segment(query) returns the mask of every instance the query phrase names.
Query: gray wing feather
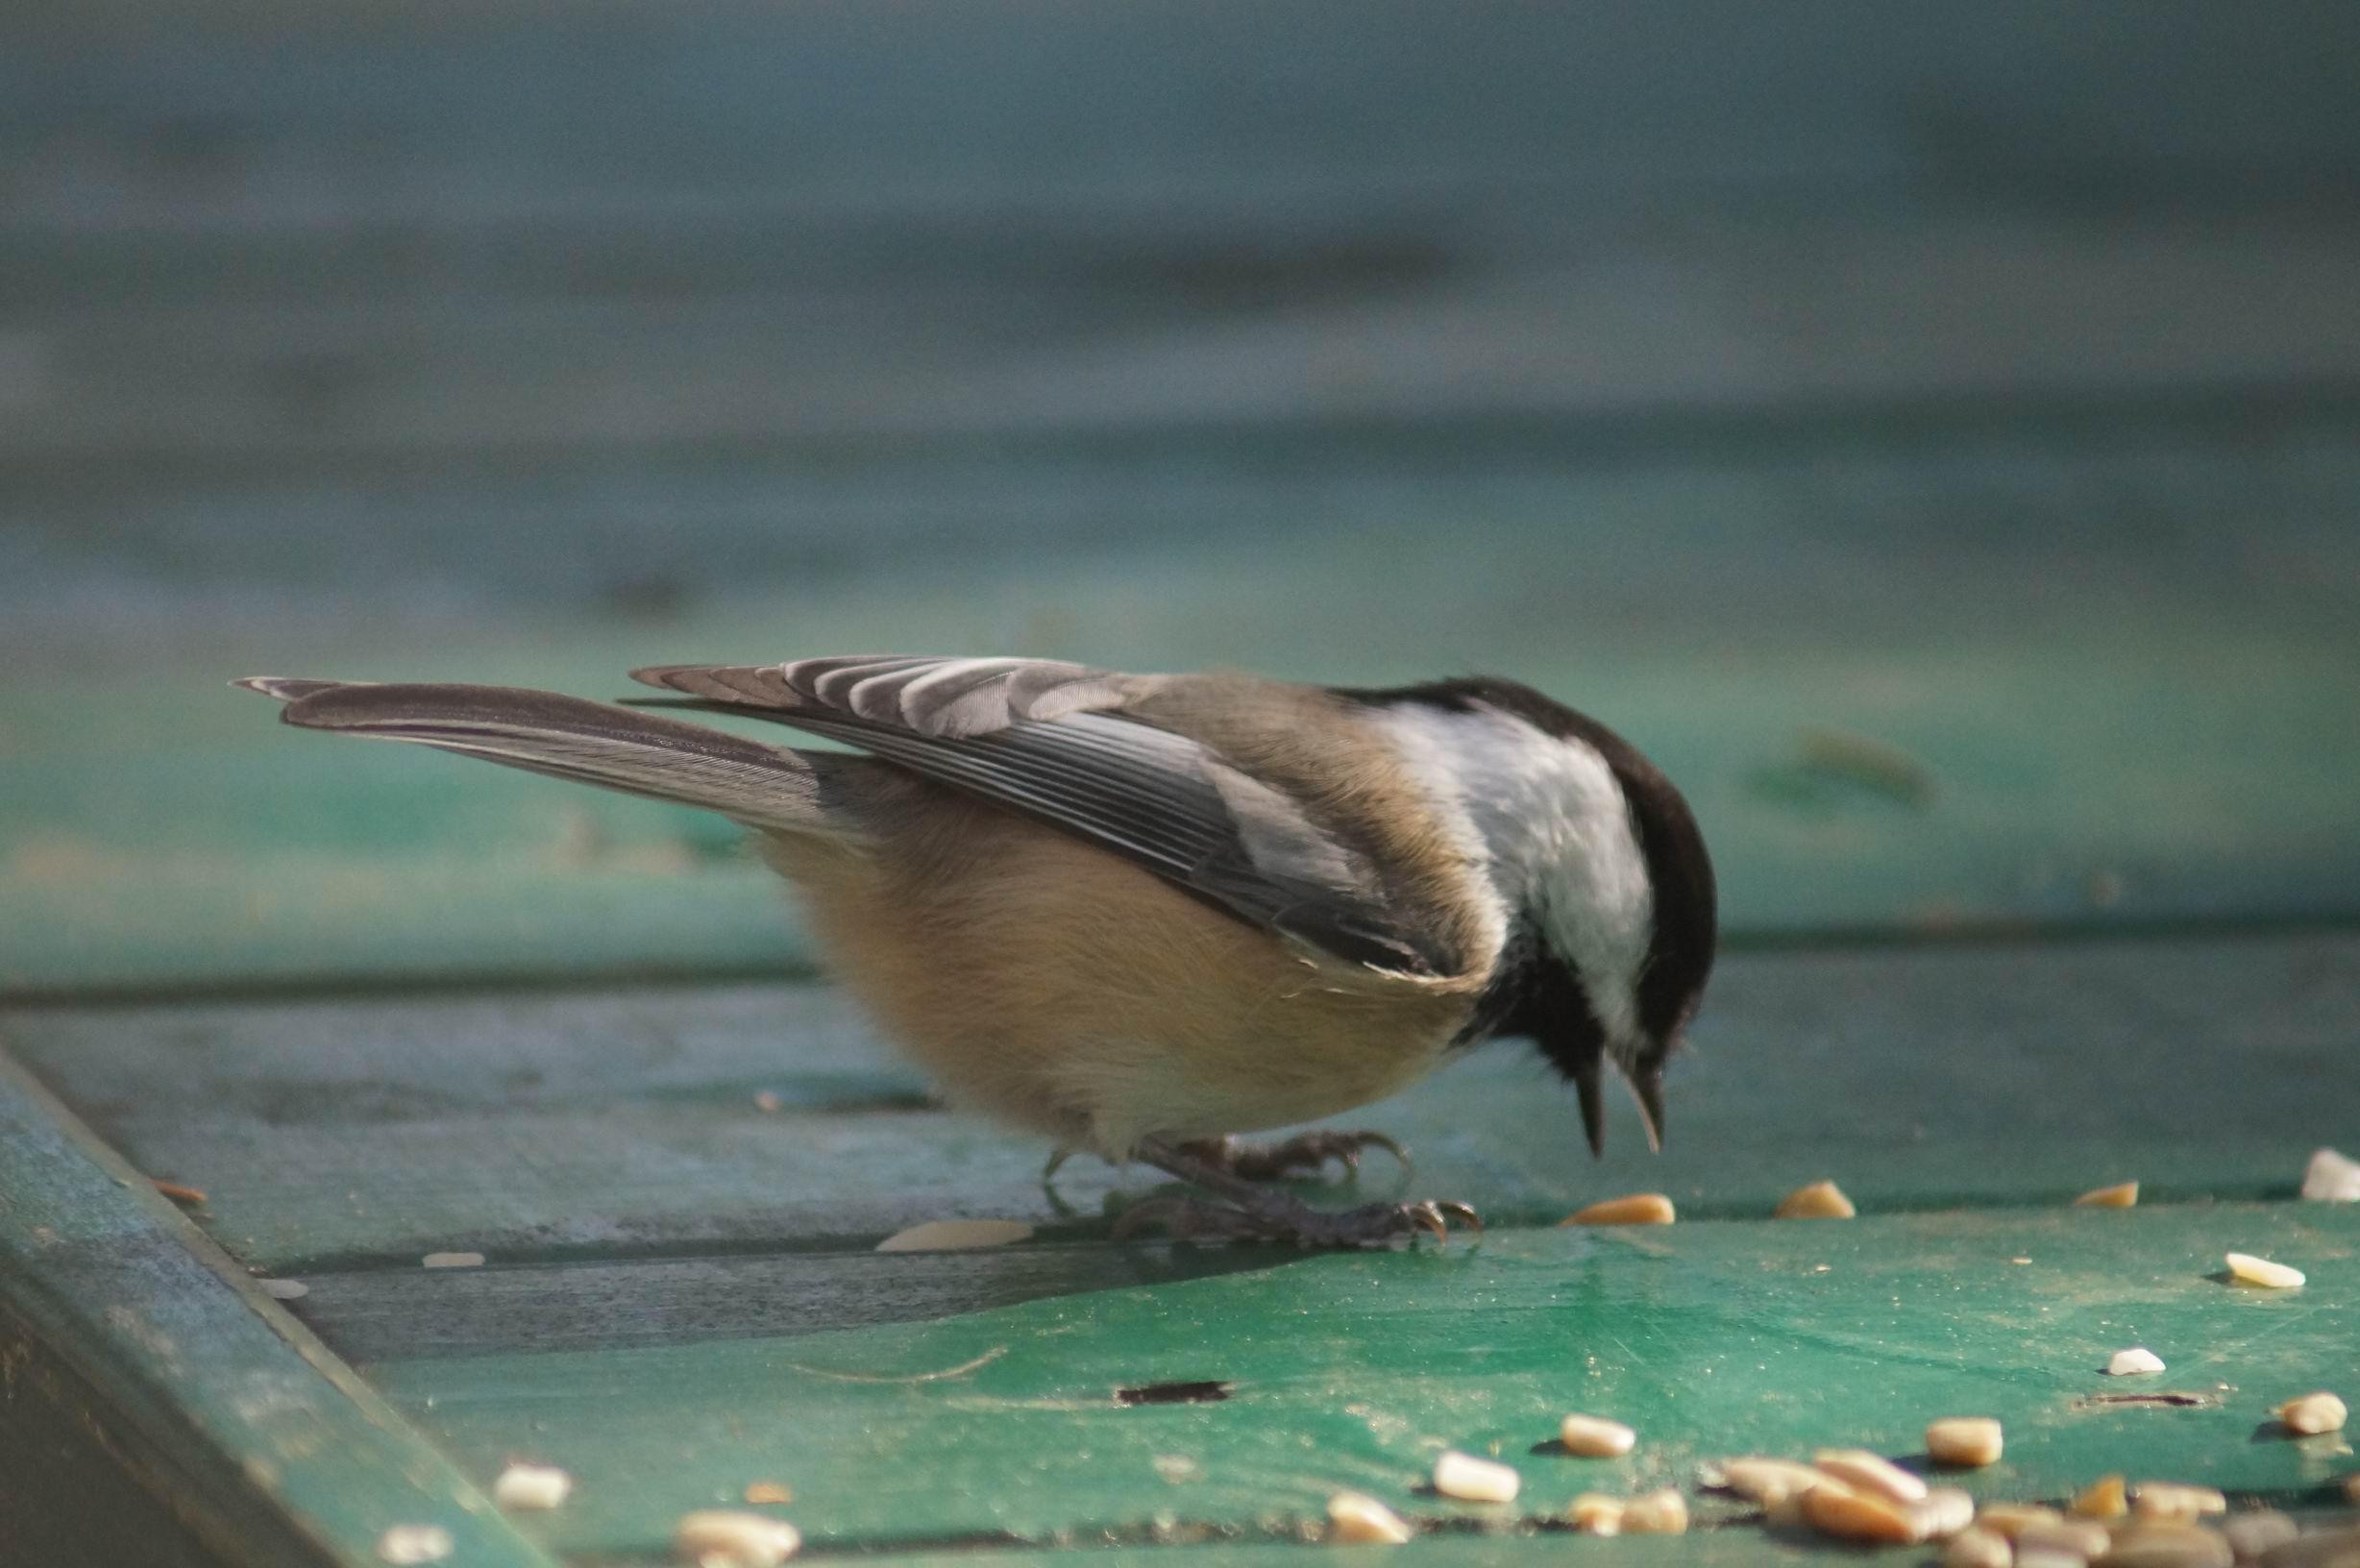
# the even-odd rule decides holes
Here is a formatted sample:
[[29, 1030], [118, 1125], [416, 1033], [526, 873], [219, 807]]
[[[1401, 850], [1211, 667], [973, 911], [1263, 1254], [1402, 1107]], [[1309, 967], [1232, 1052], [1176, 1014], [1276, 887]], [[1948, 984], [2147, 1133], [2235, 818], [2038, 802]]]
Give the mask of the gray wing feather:
[[1392, 917], [1366, 859], [1323, 829], [1295, 798], [1240, 772], [1192, 738], [1123, 716], [1123, 706], [1157, 688], [1158, 677], [1122, 674], [1051, 660], [869, 656], [804, 660], [771, 666], [669, 666], [633, 671], [634, 678], [708, 703], [778, 721], [836, 740], [1108, 848], [1228, 913], [1347, 961], [1395, 972], [1438, 975], [1445, 964], [1429, 940]]
[[1051, 722], [1075, 713], [1119, 708], [1153, 684], [1153, 678], [1119, 674], [1070, 663], [1019, 658], [946, 658], [896, 655], [812, 658], [772, 666], [666, 666], [633, 671], [635, 680], [732, 705], [779, 710], [826, 710], [936, 738], [962, 738], [993, 733], [1020, 721]]
[[282, 720], [299, 726], [423, 745], [528, 771], [656, 798], [704, 807], [752, 826], [850, 836], [850, 819], [827, 810], [822, 799], [822, 772], [849, 760], [818, 758], [640, 711], [538, 691], [449, 683], [359, 683], [255, 677], [234, 683], [285, 702]]

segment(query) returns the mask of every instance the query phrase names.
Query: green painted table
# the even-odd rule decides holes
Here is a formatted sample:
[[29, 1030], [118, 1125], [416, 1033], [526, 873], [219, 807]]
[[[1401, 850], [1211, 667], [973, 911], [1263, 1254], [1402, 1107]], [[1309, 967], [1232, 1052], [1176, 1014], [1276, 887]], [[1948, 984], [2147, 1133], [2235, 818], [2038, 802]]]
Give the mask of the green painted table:
[[[1065, 1548], [1233, 1568], [1295, 1560], [1333, 1488], [1370, 1490], [1428, 1527], [1420, 1557], [1756, 1564], [1824, 1555], [1700, 1494], [1694, 1535], [1593, 1543], [1552, 1528], [1574, 1491], [1694, 1482], [1716, 1455], [1860, 1442], [1909, 1458], [1930, 1416], [1998, 1414], [2010, 1446], [1979, 1493], [2053, 1498], [2112, 1468], [2331, 1515], [2349, 1453], [2264, 1429], [2274, 1401], [2323, 1384], [2360, 1398], [2360, 1211], [2294, 1199], [2311, 1148], [2360, 1145], [2360, 341], [2354, 6], [1862, 8], [1684, 0], [1608, 9], [1208, 0], [1148, 6], [279, 4], [176, 14], [132, 3], [16, 6], [0, 66], [0, 1568], [361, 1568], [392, 1525], [441, 1527], [467, 1568], [645, 1568], [679, 1513], [775, 1482], [817, 1554], [1035, 1563]], [[1417, 1188], [1482, 1206], [1483, 1243], [1351, 1258], [1109, 1243], [1110, 1214], [1153, 1183], [1078, 1163], [1044, 1186], [1041, 1150], [945, 1114], [822, 984], [774, 888], [717, 823], [494, 770], [287, 733], [228, 679], [257, 674], [511, 681], [612, 697], [631, 664], [905, 648], [1380, 682], [1496, 669], [1625, 729], [1688, 791], [1721, 867], [1732, 956], [1672, 1089], [1670, 1151], [1650, 1160], [1627, 1117], [1592, 1165], [1562, 1090], [1512, 1047], [1483, 1053], [1370, 1116], [1414, 1149]], [[1526, 1480], [1513, 1507], [1457, 1507], [1419, 1489], [1441, 1445], [1499, 1452]], [[1024, 1220], [1032, 1239], [987, 1254], [877, 1254], [889, 1232], [956, 1214]], [[1643, 1188], [1679, 1200], [1674, 1227], [1607, 1235], [1554, 1226], [1585, 1200]], [[486, 1490], [511, 1458], [563, 1464], [580, 1485], [555, 1513], [504, 1515]], [[1576, 1462], [1546, 1442], [1577, 1405], [1640, 1429], [1628, 1461]], [[1851, 1223], [1771, 1222], [1781, 1193], [1831, 1176], [1862, 1204]], [[2259, 1296], [2214, 1277], [2232, 1246], [2302, 1264], [2304, 1290]], [[2079, 1190], [2138, 1178], [2130, 1213], [2071, 1209]], [[2129, 1384], [2098, 1367], [2136, 1341], [2170, 1369]]]
[[[1604, 1165], [1589, 1163], [1561, 1094], [1512, 1046], [1485, 1051], [1379, 1115], [1418, 1154], [1417, 1186], [1479, 1201], [1492, 1224], [1479, 1245], [1352, 1256], [1109, 1242], [1106, 1216], [1156, 1188], [1147, 1176], [1076, 1165], [1044, 1185], [1037, 1149], [938, 1110], [826, 989], [786, 983], [381, 996], [24, 1004], [5, 1012], [1, 1309], [12, 1418], [0, 1427], [8, 1516], [67, 1562], [102, 1539], [164, 1562], [360, 1562], [393, 1523], [439, 1523], [459, 1533], [462, 1562], [652, 1563], [678, 1514], [776, 1482], [815, 1550], [961, 1555], [976, 1547], [1222, 1543], [1223, 1562], [1307, 1538], [1336, 1489], [1371, 1491], [1460, 1550], [1541, 1551], [1575, 1491], [1696, 1484], [1712, 1458], [1860, 1443], [1908, 1459], [1932, 1416], [1987, 1412], [2007, 1424], [2004, 1462], [1963, 1481], [1981, 1496], [2059, 1498], [2107, 1471], [2215, 1484], [2240, 1500], [2325, 1512], [2354, 1459], [2339, 1437], [2284, 1441], [2266, 1420], [2278, 1400], [2360, 1375], [2360, 1208], [2294, 1198], [2309, 1149], [2360, 1130], [2351, 1076], [2360, 936], [2320, 935], [1769, 953], [1733, 960], [1675, 1086], [1671, 1150], [1651, 1159], [1623, 1125]], [[1697, 1541], [1616, 1545], [1649, 1559], [1762, 1562], [1803, 1551], [1729, 1501], [1699, 1494]], [[1020, 1218], [1035, 1237], [990, 1253], [876, 1254], [874, 1241], [910, 1222], [960, 1214]], [[1421, 1484], [1442, 1446], [1500, 1455], [1526, 1478], [1513, 1507], [1452, 1505]], [[1647, 1185], [1674, 1194], [1684, 1214], [1672, 1228], [1599, 1231], [1552, 1223], [1586, 1199]], [[555, 1513], [501, 1515], [483, 1494], [516, 1458], [561, 1464], [578, 1488]], [[1577, 1408], [1628, 1419], [1643, 1437], [1627, 1460], [1577, 1461], [1552, 1450], [1557, 1417]], [[1775, 1222], [1777, 1197], [1819, 1176], [1838, 1178], [1864, 1210], [1853, 1222]], [[2225, 1283], [2229, 1249], [2298, 1262], [2310, 1284], [2284, 1295]], [[2075, 1192], [2126, 1178], [2146, 1184], [2134, 1212], [2070, 1207]], [[2108, 1379], [2108, 1353], [2137, 1342], [2163, 1355], [2160, 1378]], [[184, 1213], [134, 1173], [203, 1189]], [[424, 1268], [429, 1252], [482, 1252], [480, 1267]]]

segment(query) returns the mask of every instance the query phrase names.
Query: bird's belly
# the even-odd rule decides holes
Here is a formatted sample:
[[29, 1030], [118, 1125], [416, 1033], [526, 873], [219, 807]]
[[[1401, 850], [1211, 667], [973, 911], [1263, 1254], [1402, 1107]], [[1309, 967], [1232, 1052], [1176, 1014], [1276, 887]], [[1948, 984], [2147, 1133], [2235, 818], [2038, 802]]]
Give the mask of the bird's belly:
[[1270, 935], [1210, 910], [1128, 863], [1021, 820], [993, 811], [973, 825], [962, 876], [879, 859], [807, 854], [784, 845], [772, 857], [808, 894], [816, 930], [836, 972], [951, 1100], [1064, 1143], [1124, 1159], [1142, 1138], [1255, 1131], [1333, 1115], [1389, 1095], [1437, 1067], [1473, 1006], [1469, 990], [1315, 968]]
[[[1441, 1066], [1447, 1037], [1428, 1049], [1364, 1041], [1364, 1061], [1340, 1065], [1328, 1057], [1324, 1071], [1288, 1072], [1273, 1071], [1268, 1063], [1293, 1054], [1286, 1038], [1266, 1037], [1250, 1042], [1264, 1062], [1252, 1074], [1205, 1073], [1194, 1055], [1144, 1050], [1142, 1069], [1126, 1081], [1109, 1082], [1094, 1068], [1098, 1092], [1093, 1115], [1102, 1141], [1126, 1151], [1141, 1137], [1201, 1138], [1264, 1131], [1324, 1118], [1389, 1098]], [[1076, 1060], [1095, 1064], [1119, 1053], [1094, 1048], [1077, 1053]]]
[[1258, 1131], [1328, 1116], [1389, 1097], [1441, 1065], [1452, 1030], [1420, 1028], [1414, 1017], [1334, 1017], [1347, 1009], [1277, 1008], [1256, 1026], [1234, 1030], [1122, 1028], [1116, 1018], [1076, 1016], [1012, 1020], [990, 1032], [899, 1028], [901, 1042], [953, 1101], [1075, 1146], [1122, 1160], [1146, 1137], [1192, 1138]]

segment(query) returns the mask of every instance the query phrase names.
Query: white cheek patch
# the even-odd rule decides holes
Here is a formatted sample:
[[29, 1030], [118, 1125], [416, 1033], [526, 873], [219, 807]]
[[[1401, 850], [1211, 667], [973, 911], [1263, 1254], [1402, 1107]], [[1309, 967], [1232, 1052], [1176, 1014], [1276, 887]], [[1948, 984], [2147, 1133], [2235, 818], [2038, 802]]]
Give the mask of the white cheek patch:
[[1581, 740], [1551, 738], [1522, 721], [1484, 707], [1461, 713], [1405, 703], [1383, 716], [1412, 771], [1463, 815], [1464, 836], [1475, 845], [1508, 909], [1533, 911], [1551, 948], [1578, 970], [1610, 1043], [1636, 1041], [1636, 988], [1652, 938], [1653, 890], [1625, 796], [1603, 756]]

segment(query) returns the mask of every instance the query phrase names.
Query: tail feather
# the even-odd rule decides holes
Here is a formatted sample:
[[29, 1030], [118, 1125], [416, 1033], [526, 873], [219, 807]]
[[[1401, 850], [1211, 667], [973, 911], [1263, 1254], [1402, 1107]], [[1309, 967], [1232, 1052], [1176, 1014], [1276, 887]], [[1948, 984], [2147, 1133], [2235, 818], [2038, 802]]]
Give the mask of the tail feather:
[[851, 826], [823, 799], [823, 771], [839, 763], [650, 713], [539, 691], [450, 683], [356, 683], [252, 676], [233, 684], [283, 701], [283, 721], [298, 726], [419, 744], [540, 773], [711, 810], [754, 827], [844, 837]]

